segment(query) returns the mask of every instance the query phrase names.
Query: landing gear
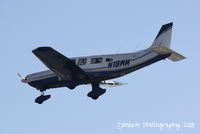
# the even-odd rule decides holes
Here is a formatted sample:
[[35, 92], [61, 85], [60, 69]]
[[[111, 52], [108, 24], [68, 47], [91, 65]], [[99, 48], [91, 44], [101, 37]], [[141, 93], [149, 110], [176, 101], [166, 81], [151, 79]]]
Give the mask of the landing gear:
[[87, 96], [93, 99], [94, 100], [95, 100], [99, 98], [99, 96], [103, 95], [106, 91], [106, 89], [103, 89], [99, 87], [99, 83], [92, 83], [92, 91], [87, 94]]
[[76, 86], [69, 86], [68, 88], [71, 90], [75, 89]]
[[35, 99], [35, 103], [41, 104], [45, 101], [49, 99], [51, 96], [52, 95], [44, 95], [44, 93], [45, 92], [41, 91], [41, 95]]

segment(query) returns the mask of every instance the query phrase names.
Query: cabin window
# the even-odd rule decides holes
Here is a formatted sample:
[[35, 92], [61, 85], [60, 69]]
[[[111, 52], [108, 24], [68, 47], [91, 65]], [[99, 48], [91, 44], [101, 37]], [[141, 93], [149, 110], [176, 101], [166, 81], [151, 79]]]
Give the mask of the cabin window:
[[106, 62], [110, 62], [114, 60], [111, 58], [106, 58]]
[[86, 58], [82, 58], [78, 60], [78, 65], [85, 65], [87, 61], [87, 59]]
[[102, 63], [103, 58], [92, 58], [91, 60], [91, 64], [95, 64]]

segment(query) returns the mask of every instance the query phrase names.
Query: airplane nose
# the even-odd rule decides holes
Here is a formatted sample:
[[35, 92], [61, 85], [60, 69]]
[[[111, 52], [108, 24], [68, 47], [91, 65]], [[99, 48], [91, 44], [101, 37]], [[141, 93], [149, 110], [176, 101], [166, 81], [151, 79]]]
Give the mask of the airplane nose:
[[26, 83], [27, 83], [27, 77], [22, 76], [20, 73], [17, 73], [17, 75], [21, 78], [21, 82]]
[[27, 78], [26, 77], [20, 80], [22, 81], [20, 82], [27, 83]]

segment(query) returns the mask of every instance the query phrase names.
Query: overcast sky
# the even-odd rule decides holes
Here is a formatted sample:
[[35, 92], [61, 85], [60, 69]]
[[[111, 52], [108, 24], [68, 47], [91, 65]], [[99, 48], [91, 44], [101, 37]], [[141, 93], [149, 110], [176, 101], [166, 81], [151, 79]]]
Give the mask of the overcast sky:
[[[0, 134], [37, 134], [44, 133], [53, 134], [57, 133], [62, 134], [70, 133], [79, 134], [89, 134], [118, 133], [116, 134], [151, 133], [157, 134], [164, 133], [179, 133], [184, 134], [200, 132], [200, 110], [199, 105], [200, 99], [199, 72], [200, 64], [199, 60], [200, 54], [200, 19], [199, 15], [200, 11], [200, 2], [196, 0], [185, 1], [181, 0], [169, 0], [165, 1], [157, 0], [100, 0], [98, 1], [92, 0], [0, 0], [0, 42], [1, 50], [0, 54], [1, 68], [0, 119]], [[162, 61], [117, 79], [117, 81], [128, 83], [127, 85], [111, 88], [107, 87], [107, 92], [97, 100], [95, 101], [87, 97], [87, 93], [91, 91], [91, 86], [87, 85], [78, 87], [72, 91], [66, 88], [61, 88], [48, 90], [45, 94], [51, 94], [52, 98], [41, 105], [34, 103], [34, 99], [41, 94], [40, 92], [26, 84], [20, 82], [20, 78], [15, 74], [19, 72], [24, 75], [48, 69], [30, 52], [34, 49], [41, 46], [50, 46], [62, 53], [67, 57], [132, 52], [146, 48], [151, 45], [162, 24], [174, 22], [171, 48], [187, 57], [185, 60], [178, 62], [173, 62], [169, 60]], [[151, 123], [177, 123], [181, 124], [180, 131], [173, 127], [171, 131], [166, 127], [161, 130], [155, 127], [146, 127], [142, 126], [144, 122]], [[137, 122], [140, 126], [119, 129], [119, 123], [129, 123], [136, 124]], [[185, 125], [193, 128], [184, 128]]]

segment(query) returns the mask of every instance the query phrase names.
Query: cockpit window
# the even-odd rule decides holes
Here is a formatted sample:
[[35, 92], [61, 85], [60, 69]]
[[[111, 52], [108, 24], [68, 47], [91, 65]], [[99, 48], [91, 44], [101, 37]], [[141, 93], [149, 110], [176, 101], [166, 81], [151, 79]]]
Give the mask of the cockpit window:
[[101, 58], [92, 58], [91, 60], [91, 64], [95, 64], [102, 63], [103, 58], [99, 57]]
[[87, 61], [87, 59], [85, 58], [80, 58], [78, 61], [78, 65], [85, 65]]

